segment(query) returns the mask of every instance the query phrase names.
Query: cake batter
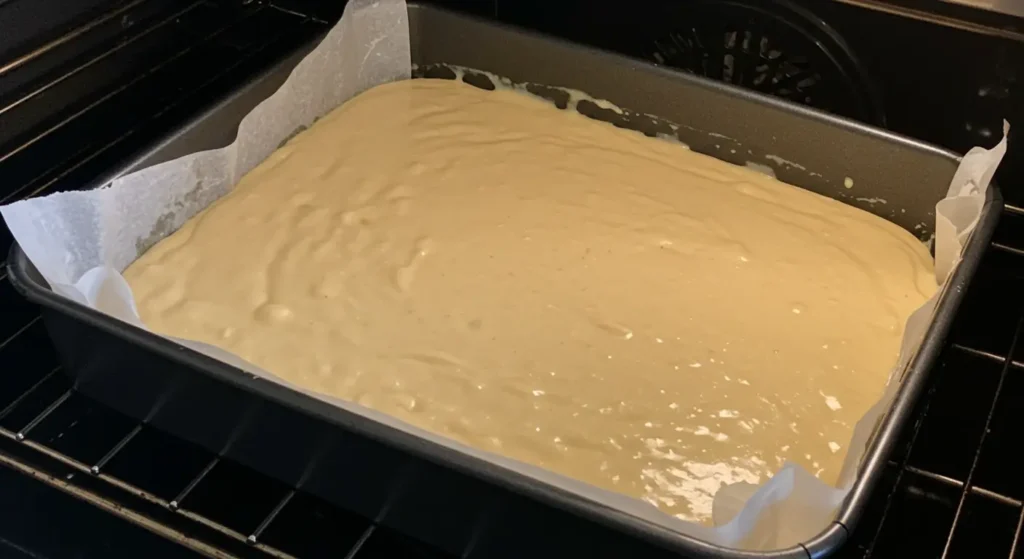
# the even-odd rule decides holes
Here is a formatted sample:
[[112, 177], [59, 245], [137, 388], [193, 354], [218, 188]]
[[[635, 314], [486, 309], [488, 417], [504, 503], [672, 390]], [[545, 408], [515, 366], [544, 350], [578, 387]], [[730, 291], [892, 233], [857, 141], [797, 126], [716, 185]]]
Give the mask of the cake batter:
[[125, 271], [144, 323], [159, 333], [218, 345], [294, 384], [368, 406], [448, 437], [644, 500], [686, 520], [708, 521], [713, 495], [722, 483], [763, 481], [786, 460], [798, 462], [827, 482], [835, 481], [855, 422], [880, 395], [897, 355], [906, 318], [937, 290], [926, 246], [902, 229], [876, 216], [752, 171], [594, 120], [513, 91], [484, 91], [454, 80], [409, 80], [375, 87], [344, 104], [280, 149], [241, 180], [235, 189], [150, 250]]

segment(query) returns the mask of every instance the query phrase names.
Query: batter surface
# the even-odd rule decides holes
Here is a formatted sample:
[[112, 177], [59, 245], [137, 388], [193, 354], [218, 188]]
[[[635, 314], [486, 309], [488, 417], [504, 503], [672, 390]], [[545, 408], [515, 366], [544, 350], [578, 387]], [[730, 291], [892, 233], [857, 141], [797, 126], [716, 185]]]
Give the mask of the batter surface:
[[125, 272], [144, 322], [156, 332], [215, 344], [296, 384], [372, 407], [434, 432], [647, 501], [686, 520], [708, 520], [713, 495], [723, 482], [762, 482], [786, 460], [796, 461], [829, 483], [838, 475], [854, 423], [880, 395], [897, 354], [905, 319], [936, 290], [931, 259], [924, 245], [894, 223], [746, 169], [555, 108], [539, 99], [511, 91], [488, 92], [453, 80], [408, 80], [377, 87], [347, 102], [273, 154], [221, 199], [142, 256]]

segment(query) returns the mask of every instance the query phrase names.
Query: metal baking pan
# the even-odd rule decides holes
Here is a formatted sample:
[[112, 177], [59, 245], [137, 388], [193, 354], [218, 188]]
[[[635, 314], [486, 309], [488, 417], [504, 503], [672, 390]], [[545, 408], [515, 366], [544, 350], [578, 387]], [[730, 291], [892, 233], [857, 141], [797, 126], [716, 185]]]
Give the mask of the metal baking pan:
[[[838, 549], [856, 523], [932, 367], [1001, 212], [1002, 200], [994, 184], [962, 261], [944, 291], [923, 344], [905, 372], [896, 401], [875, 430], [855, 484], [831, 525], [811, 541], [775, 552], [747, 552], [716, 546], [375, 422], [244, 373], [235, 368], [108, 317], [53, 293], [16, 244], [8, 261], [12, 282], [26, 297], [40, 304], [45, 322], [69, 374], [79, 390], [125, 413], [341, 506], [395, 526], [459, 555], [470, 543], [479, 556], [524, 556], [523, 541], [556, 545], [551, 526], [566, 526], [558, 535], [573, 541], [567, 552], [602, 556], [639, 553], [636, 546], [648, 547], [652, 557], [672, 553], [703, 557], [820, 557]], [[522, 82], [574, 88], [629, 109], [623, 115], [580, 102], [581, 112], [650, 134], [672, 134], [695, 150], [740, 165], [753, 161], [773, 167], [778, 179], [866, 209], [927, 240], [934, 224], [934, 204], [943, 197], [960, 159], [956, 154], [885, 131], [642, 62], [423, 5], [409, 5], [412, 59], [421, 74], [438, 75], [446, 64], [479, 69]], [[251, 81], [137, 158], [95, 179], [94, 187], [127, 172], [196, 151], [228, 145], [243, 115], [276, 90], [311, 44]], [[403, 506], [434, 490], [443, 503]], [[505, 511], [501, 521], [476, 522], [494, 508]], [[538, 86], [536, 92], [557, 98], [558, 91]], [[855, 191], [843, 186], [849, 176], [857, 182]]]

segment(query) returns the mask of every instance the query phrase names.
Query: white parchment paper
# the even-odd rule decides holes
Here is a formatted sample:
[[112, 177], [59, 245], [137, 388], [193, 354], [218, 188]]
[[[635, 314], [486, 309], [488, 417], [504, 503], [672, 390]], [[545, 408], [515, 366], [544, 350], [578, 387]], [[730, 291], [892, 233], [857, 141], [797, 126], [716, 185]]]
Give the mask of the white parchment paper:
[[[240, 178], [276, 149], [286, 138], [355, 95], [378, 84], [410, 78], [410, 42], [405, 0], [352, 0], [340, 22], [296, 68], [286, 82], [241, 121], [236, 141], [224, 148], [196, 153], [120, 177], [99, 190], [58, 193], [0, 207], [0, 211], [21, 248], [55, 291], [123, 321], [142, 327], [129, 286], [119, 273], [151, 245], [174, 231], [212, 202], [229, 191]], [[790, 546], [813, 537], [829, 523], [853, 480], [873, 425], [888, 408], [897, 386], [892, 380], [884, 396], [857, 425], [838, 489], [827, 485], [795, 464], [787, 464], [770, 480], [759, 486], [744, 483], [721, 487], [714, 501], [715, 528], [685, 522], [663, 513], [648, 504], [529, 465], [475, 449], [425, 431], [356, 404], [309, 393], [215, 347], [187, 340], [174, 341], [257, 375], [370, 418], [584, 496], [593, 501], [722, 546], [766, 550]], [[978, 220], [988, 185], [1006, 149], [1006, 137], [993, 149], [973, 148], [965, 157], [936, 213], [936, 271], [940, 282], [947, 279]], [[934, 299], [911, 317], [896, 372], [902, 371], [931, 319]]]

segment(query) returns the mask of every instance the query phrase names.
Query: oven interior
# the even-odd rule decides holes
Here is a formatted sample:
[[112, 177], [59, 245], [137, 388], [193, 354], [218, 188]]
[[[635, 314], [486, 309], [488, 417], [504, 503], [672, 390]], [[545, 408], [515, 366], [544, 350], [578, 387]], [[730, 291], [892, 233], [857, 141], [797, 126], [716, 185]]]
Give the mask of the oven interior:
[[[9, 467], [203, 554], [242, 557], [476, 557], [577, 554], [659, 556], [661, 552], [557, 510], [545, 510], [398, 452], [387, 471], [356, 472], [365, 482], [352, 487], [353, 509], [338, 508], [278, 482], [124, 416], [80, 394], [61, 371], [36, 308], [23, 301], [0, 270], [0, 462]], [[996, 142], [1002, 119], [1024, 127], [1024, 94], [1018, 81], [1024, 70], [1024, 18], [941, 0], [635, 0], [626, 8], [577, 0], [450, 0], [435, 3], [718, 79], [876, 125], [958, 151]], [[341, 12], [342, 3], [316, 0], [0, 0], [0, 203], [80, 187], [328, 28]], [[1024, 173], [1024, 158], [1013, 131], [1008, 155], [997, 175], [1007, 206], [928, 388], [872, 499], [865, 517], [837, 556], [1010, 557], [1017, 555], [1024, 512], [1024, 481], [1016, 472], [1016, 430], [1024, 416], [1024, 342], [1018, 342], [1024, 310], [1024, 193], [1017, 185]], [[476, 515], [446, 515], [442, 504], [453, 492], [470, 493], [480, 503]], [[523, 514], [543, 514], [545, 529], [521, 534], [514, 519]], [[23, 529], [21, 545], [45, 549], [58, 544]], [[488, 547], [493, 532], [507, 531], [511, 547]], [[11, 235], [0, 225], [0, 254], [7, 255]]]

